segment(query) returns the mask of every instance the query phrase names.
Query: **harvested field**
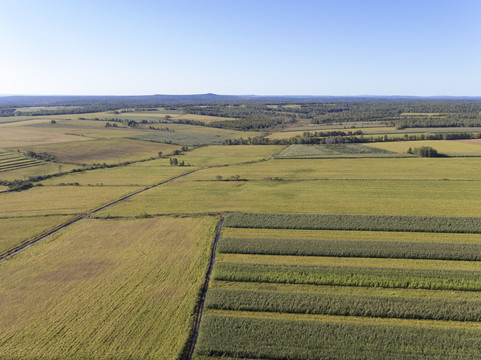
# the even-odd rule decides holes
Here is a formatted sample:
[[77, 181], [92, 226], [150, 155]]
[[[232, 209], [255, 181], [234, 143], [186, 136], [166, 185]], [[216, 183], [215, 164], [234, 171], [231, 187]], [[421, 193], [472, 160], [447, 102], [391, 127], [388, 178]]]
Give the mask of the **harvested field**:
[[424, 146], [428, 146], [432, 147], [442, 154], [466, 154], [481, 155], [481, 146], [478, 140], [454, 140], [428, 140], [424, 141], [403, 141], [379, 143], [371, 143], [370, 146], [385, 150], [396, 152], [401, 154], [407, 152], [409, 148], [418, 148]]
[[71, 216], [43, 216], [39, 217], [13, 218], [0, 218], [0, 253], [10, 249], [19, 244], [23, 241], [65, 222], [71, 218]]
[[121, 185], [144, 186], [151, 185], [192, 170], [192, 167], [170, 167], [168, 159], [158, 159], [140, 163], [135, 163], [130, 165], [118, 167], [92, 170], [69, 174], [62, 176], [56, 177], [43, 181], [42, 184], [47, 185], [53, 185], [77, 183], [81, 185]]
[[44, 144], [72, 142], [79, 142], [89, 140], [92, 138], [75, 136], [44, 131], [39, 131], [24, 127], [5, 127], [0, 132], [0, 148], [7, 148], [29, 146]]
[[336, 180], [320, 181], [217, 181], [214, 187], [211, 182], [190, 181], [198, 172], [169, 183], [162, 187], [150, 190], [100, 213], [101, 216], [112, 215], [131, 215], [136, 216], [143, 213], [154, 214], [223, 212], [230, 211], [259, 212], [337, 214], [370, 214], [434, 216], [464, 216], [481, 217], [481, 182], [419, 181], [340, 181]]
[[362, 144], [335, 144], [329, 145], [291, 145], [277, 155], [277, 158], [283, 159], [321, 158], [352, 157], [356, 158], [371, 157], [398, 157], [399, 155], [394, 152]]
[[24, 148], [39, 153], [45, 152], [54, 156], [58, 161], [67, 163], [82, 164], [102, 163], [113, 164], [128, 161], [132, 161], [159, 157], [157, 152], [161, 152], [166, 155], [179, 148], [178, 146], [166, 144], [158, 144], [150, 142], [123, 139], [103, 140], [98, 139], [86, 142], [78, 142], [74, 143], [45, 145]]
[[70, 215], [84, 213], [139, 189], [135, 187], [93, 187], [60, 186], [56, 187], [35, 187], [26, 191], [18, 192], [10, 192], [0, 194], [0, 213], [4, 216], [13, 217], [17, 216], [50, 215]]
[[191, 318], [207, 264], [214, 229], [217, 222], [216, 218], [177, 219], [171, 218], [121, 221], [81, 221], [0, 265], [2, 277], [0, 292], [2, 303], [0, 310], [0, 358], [149, 358], [171, 360], [179, 356], [188, 338]]

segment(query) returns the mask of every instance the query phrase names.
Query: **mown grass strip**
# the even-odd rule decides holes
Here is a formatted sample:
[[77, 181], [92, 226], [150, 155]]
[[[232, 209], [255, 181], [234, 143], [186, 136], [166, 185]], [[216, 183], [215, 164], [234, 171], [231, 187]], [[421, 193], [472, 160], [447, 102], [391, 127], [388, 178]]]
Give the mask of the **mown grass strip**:
[[316, 314], [373, 317], [430, 320], [459, 321], [481, 321], [481, 301], [449, 299], [428, 299], [393, 297], [324, 294], [320, 293], [295, 293], [272, 291], [266, 291], [211, 289], [208, 294], [206, 305], [209, 309], [242, 311], [252, 311], [309, 314]]
[[401, 216], [379, 215], [338, 215], [316, 214], [279, 214], [257, 213], [233, 213], [226, 218], [225, 227], [243, 228], [299, 229], [326, 230], [350, 230], [373, 231], [391, 231], [424, 232], [477, 233], [481, 233], [481, 219], [468, 217], [446, 217], [424, 216]]
[[477, 261], [481, 260], [481, 244], [449, 243], [421, 242], [407, 242], [352, 240], [327, 240], [305, 239], [287, 239], [281, 238], [273, 239], [251, 238], [222, 238], [219, 243], [218, 252], [223, 253], [246, 254], [281, 255], [318, 256], [347, 257], [392, 258], [421, 259], [458, 260]]
[[328, 359], [343, 359], [347, 360], [374, 359], [472, 359], [481, 358], [481, 332], [475, 330], [455, 329], [430, 329], [407, 326], [392, 326], [386, 325], [378, 326], [359, 324], [278, 319], [269, 319], [208, 315], [203, 320], [197, 351], [199, 355], [265, 359], [295, 359], [299, 360]]
[[446, 290], [481, 291], [481, 271], [465, 271], [418, 269], [374, 268], [323, 266], [283, 265], [257, 264], [243, 264], [223, 262], [216, 264], [214, 271], [214, 279], [225, 281], [240, 281], [274, 283], [303, 284], [371, 287]]

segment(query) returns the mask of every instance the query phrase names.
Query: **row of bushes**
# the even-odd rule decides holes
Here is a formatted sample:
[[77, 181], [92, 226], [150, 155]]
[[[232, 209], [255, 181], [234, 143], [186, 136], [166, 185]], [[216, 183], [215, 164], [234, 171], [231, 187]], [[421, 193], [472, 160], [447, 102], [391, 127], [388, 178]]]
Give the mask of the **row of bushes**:
[[441, 290], [481, 291], [481, 271], [464, 271], [446, 270], [381, 268], [358, 267], [319, 266], [291, 265], [249, 264], [221, 262], [217, 264], [214, 270], [214, 279], [225, 281], [257, 282], [274, 283], [300, 284], [367, 287], [401, 288]]
[[269, 239], [246, 238], [222, 238], [218, 246], [218, 252], [223, 253], [278, 255], [313, 256], [352, 257], [385, 258], [428, 259], [449, 260], [481, 261], [481, 244], [457, 243], [415, 242], [346, 240], [288, 239], [283, 238]]
[[238, 228], [257, 228], [290, 229], [335, 230], [385, 231], [433, 232], [462, 233], [481, 233], [481, 219], [468, 217], [453, 217], [374, 215], [338, 215], [316, 214], [280, 214], [258, 213], [233, 213], [226, 217], [224, 226]]
[[265, 291], [210, 289], [206, 301], [206, 306], [211, 309], [241, 311], [250, 311], [332, 315], [412, 319], [454, 321], [481, 321], [481, 300], [437, 299], [393, 297], [381, 296], [346, 295], [315, 293], [302, 293]]

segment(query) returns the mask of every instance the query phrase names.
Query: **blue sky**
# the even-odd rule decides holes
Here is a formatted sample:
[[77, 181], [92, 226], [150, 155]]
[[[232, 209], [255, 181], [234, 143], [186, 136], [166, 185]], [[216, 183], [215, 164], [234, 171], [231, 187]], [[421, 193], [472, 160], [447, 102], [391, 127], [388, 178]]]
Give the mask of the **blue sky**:
[[322, 95], [434, 95], [481, 96], [481, 0], [436, 1], [424, 0], [411, 1], [339, 0], [335, 1], [273, 0], [122, 1], [98, 0], [0, 0], [0, 94], [188, 94], [212, 92], [221, 94]]

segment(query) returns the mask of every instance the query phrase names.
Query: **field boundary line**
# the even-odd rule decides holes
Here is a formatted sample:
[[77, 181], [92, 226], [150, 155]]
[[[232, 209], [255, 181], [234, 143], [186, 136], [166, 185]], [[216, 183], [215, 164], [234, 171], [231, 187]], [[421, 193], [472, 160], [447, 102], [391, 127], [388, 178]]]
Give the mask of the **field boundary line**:
[[194, 353], [195, 348], [199, 332], [200, 325], [205, 308], [205, 300], [214, 264], [215, 264], [215, 257], [217, 246], [220, 236], [224, 220], [225, 219], [221, 216], [220, 220], [216, 228], [214, 239], [211, 247], [211, 251], [209, 263], [204, 279], [204, 282], [200, 291], [199, 301], [196, 306], [194, 318], [194, 325], [192, 329], [191, 336], [189, 336], [190, 341], [186, 344], [183, 352], [180, 358], [182, 360], [191, 360]]
[[35, 244], [68, 227], [79, 221], [90, 217], [97, 212], [114, 205], [131, 197], [179, 178], [190, 174], [201, 169], [195, 169], [185, 173], [168, 179], [158, 183], [136, 191], [111, 202], [103, 205], [87, 213], [84, 213], [75, 217], [67, 222], [53, 228], [29, 239], [23, 241], [18, 245], [0, 254], [0, 262], [2, 262], [25, 250]]
[[81, 220], [90, 218], [95, 214], [100, 211], [117, 204], [134, 196], [167, 183], [201, 170], [219, 167], [225, 167], [237, 165], [244, 165], [268, 161], [274, 158], [272, 154], [271, 156], [257, 160], [250, 161], [233, 164], [212, 165], [193, 169], [184, 173], [146, 187], [124, 196], [94, 209], [88, 212], [80, 214], [67, 222], [39, 234], [23, 241], [19, 244], [12, 248], [0, 253], [0, 263], [27, 249], [28, 248], [37, 243]]

